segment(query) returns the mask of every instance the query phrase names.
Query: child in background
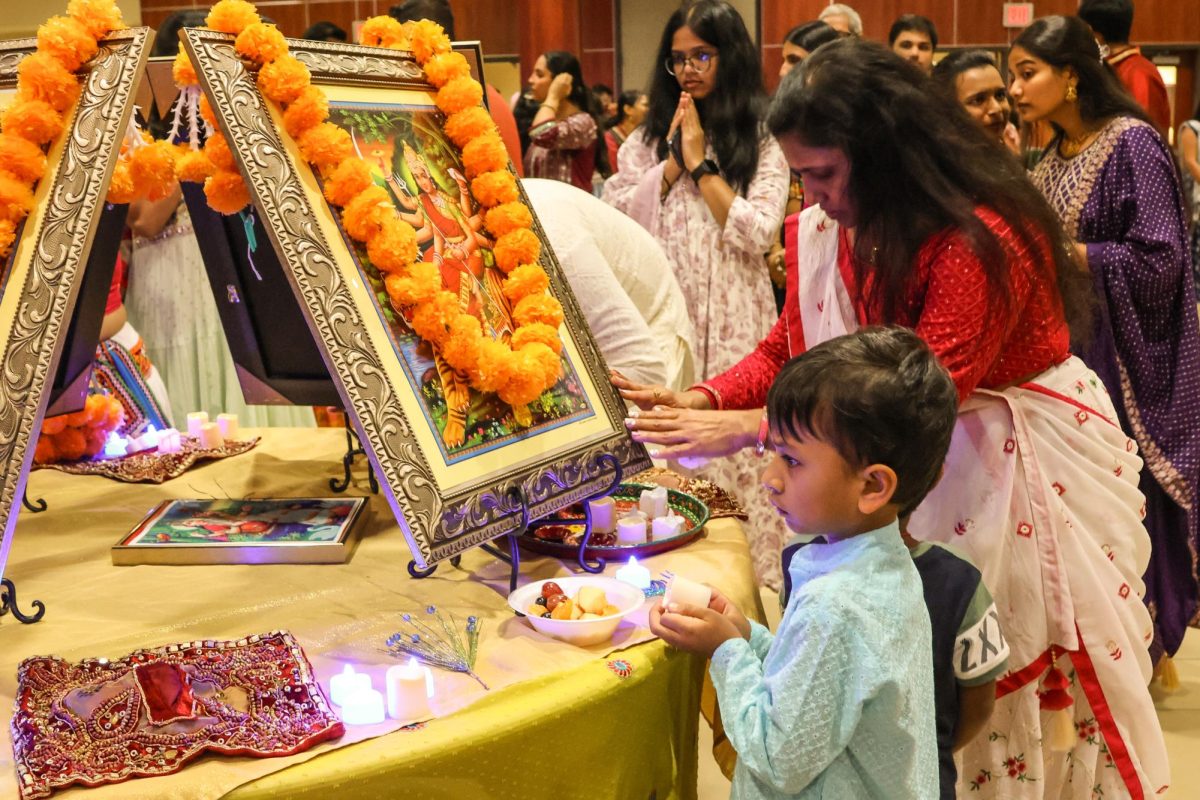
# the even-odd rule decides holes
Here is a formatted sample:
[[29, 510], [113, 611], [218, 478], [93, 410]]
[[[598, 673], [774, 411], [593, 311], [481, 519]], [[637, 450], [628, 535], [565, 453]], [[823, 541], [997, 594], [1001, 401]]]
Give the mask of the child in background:
[[937, 480], [955, 422], [958, 398], [953, 383], [925, 344], [910, 331], [899, 328], [869, 328], [819, 344], [786, 364], [768, 394], [768, 423], [774, 455], [762, 478], [773, 504], [795, 533], [822, 535], [826, 541], [803, 548], [792, 560], [789, 577], [794, 590], [776, 635], [749, 620], [718, 591], [706, 609], [676, 604], [650, 612], [651, 631], [673, 646], [707, 656], [728, 739], [738, 753], [732, 798], [937, 798], [939, 790], [930, 625], [917, 571], [899, 532], [899, 512], [917, 505]]

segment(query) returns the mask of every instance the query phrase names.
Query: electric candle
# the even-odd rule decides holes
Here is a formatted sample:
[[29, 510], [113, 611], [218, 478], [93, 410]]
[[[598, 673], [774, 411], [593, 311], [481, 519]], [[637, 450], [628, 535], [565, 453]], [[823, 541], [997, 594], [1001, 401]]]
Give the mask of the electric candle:
[[335, 675], [330, 679], [330, 700], [337, 705], [344, 705], [348, 697], [360, 692], [371, 690], [371, 683], [370, 676], [365, 673], [356, 673], [351, 664], [346, 664], [341, 674]]
[[207, 412], [192, 412], [187, 415], [187, 429], [189, 435], [196, 438], [200, 438], [202, 425], [209, 423], [209, 417]]
[[668, 581], [663, 600], [663, 608], [667, 607], [672, 603], [677, 603], [683, 605], [689, 605], [704, 608], [708, 607], [712, 594], [711, 589], [707, 586], [681, 576], [675, 575]]
[[683, 531], [683, 518], [679, 516], [670, 515], [668, 516], [663, 516], [653, 519], [651, 526], [652, 539], [656, 541], [676, 537]]
[[224, 442], [220, 430], [216, 423], [207, 422], [201, 425], [199, 434], [200, 446], [206, 449], [218, 449], [224, 446]]
[[[352, 694], [341, 707], [341, 714], [343, 722], [352, 725], [368, 725], [383, 722], [385, 718], [383, 696], [379, 691], [369, 688]], [[369, 676], [365, 676], [368, 680], [369, 685]]]
[[639, 499], [639, 509], [647, 518], [652, 519], [666, 515], [668, 506], [668, 493], [666, 487], [659, 486], [649, 490], [644, 490]]
[[430, 715], [428, 700], [432, 693], [431, 676], [429, 669], [417, 662], [415, 658], [410, 658], [406, 664], [389, 667], [385, 674], [385, 686], [387, 694], [387, 715], [394, 719], [414, 719]]
[[237, 414], [223, 413], [218, 415], [217, 420], [217, 424], [224, 440], [228, 440], [235, 439], [239, 432], [239, 426]]
[[629, 584], [641, 590], [649, 588], [651, 584], [651, 575], [649, 570], [638, 562], [636, 556], [630, 558], [629, 562], [624, 566], [618, 569], [615, 574], [616, 579]]
[[618, 520], [617, 525], [617, 539], [620, 544], [642, 544], [646, 543], [647, 523], [646, 517], [640, 511]]
[[592, 531], [598, 533], [614, 532], [616, 507], [612, 497], [608, 496], [587, 502], [591, 513]]

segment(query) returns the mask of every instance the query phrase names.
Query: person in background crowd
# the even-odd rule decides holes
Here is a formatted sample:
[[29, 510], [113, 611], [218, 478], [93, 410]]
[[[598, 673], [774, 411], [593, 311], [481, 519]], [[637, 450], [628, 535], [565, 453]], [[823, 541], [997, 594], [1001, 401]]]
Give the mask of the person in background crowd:
[[598, 171], [603, 178], [609, 175], [607, 149], [601, 140], [595, 100], [583, 79], [578, 58], [564, 51], [548, 51], [539, 57], [528, 79], [529, 95], [540, 104], [529, 129], [530, 145], [525, 154], [525, 171], [528, 176], [564, 181], [587, 191], [593, 191], [593, 174]]
[[929, 74], [933, 67], [933, 54], [937, 47], [938, 39], [936, 29], [932, 21], [926, 17], [916, 14], [903, 14], [895, 20], [888, 33], [888, 46], [901, 57], [911, 61]]
[[[762, 127], [766, 97], [759, 54], [738, 12], [723, 0], [703, 0], [682, 5], [670, 18], [662, 34], [649, 91], [651, 105], [642, 129], [629, 138], [619, 151], [620, 171], [604, 184], [604, 199], [634, 218], [653, 234], [670, 260], [689, 307], [696, 339], [696, 375], [701, 381], [728, 368], [770, 329], [777, 313], [763, 256], [778, 235], [786, 201], [789, 173], [779, 145]], [[719, 463], [705, 476], [737, 494], [751, 514], [750, 534], [759, 576], [774, 586], [779, 584], [778, 554], [785, 529], [766, 501], [749, 457]]]
[[596, 105], [599, 110], [599, 115], [604, 125], [609, 123], [618, 115], [618, 107], [616, 98], [613, 89], [605, 84], [597, 83], [592, 88], [592, 92], [596, 101]]
[[1133, 23], [1134, 11], [1132, 0], [1082, 0], [1077, 11], [1077, 16], [1087, 23], [1101, 48], [1103, 57], [1135, 100], [1148, 112], [1150, 120], [1164, 137], [1172, 128], [1169, 98], [1163, 78], [1153, 63], [1142, 54], [1139, 48], [1130, 44], [1130, 35]]
[[948, 54], [934, 68], [932, 74], [935, 84], [949, 97], [957, 101], [984, 129], [1017, 156], [1020, 152], [1019, 134], [1010, 120], [1012, 109], [1006, 86], [992, 54], [983, 50], [958, 50]]
[[348, 36], [346, 31], [332, 22], [326, 21], [320, 21], [315, 23], [305, 30], [301, 38], [309, 40], [339, 42], [348, 42]]
[[853, 8], [848, 5], [839, 3], [834, 3], [825, 7], [818, 16], [818, 20], [825, 22], [837, 31], [842, 37], [849, 36], [861, 37], [863, 29], [861, 17]]
[[1185, 194], [1185, 204], [1188, 208], [1190, 220], [1191, 250], [1194, 282], [1196, 286], [1198, 303], [1200, 300], [1200, 105], [1198, 105], [1191, 119], [1184, 122], [1179, 129], [1177, 150], [1183, 171]]
[[782, 47], [782, 61], [779, 72], [780, 78], [784, 77], [821, 45], [839, 38], [838, 32], [826, 23], [818, 20], [800, 24], [791, 29], [785, 36]]
[[608, 366], [633, 380], [633, 374], [663, 374], [662, 384], [683, 389], [693, 383], [692, 327], [683, 295], [665, 255], [650, 233], [633, 220], [592, 195], [563, 182], [529, 178], [522, 183], [553, 249]]
[[[959, 795], [986, 798], [1095, 797], [1156, 796], [1170, 783], [1165, 746], [1149, 690], [1151, 618], [1139, 592], [1151, 544], [1142, 521], [1135, 446], [1117, 425], [1112, 401], [1092, 370], [1070, 352], [1070, 337], [1091, 331], [1093, 292], [1056, 215], [1013, 158], [998, 158], [987, 134], [915, 69], [882, 45], [849, 38], [823, 47], [782, 83], [766, 119], [815, 204], [802, 212], [789, 239], [789, 302], [771, 334], [753, 353], [701, 390], [674, 394], [661, 387], [622, 387], [622, 395], [644, 410], [628, 424], [636, 440], [663, 446], [658, 456], [719, 455], [757, 446], [763, 402], [771, 381], [789, 356], [867, 323], [912, 326], [950, 372], [960, 396], [959, 418], [942, 480], [912, 516], [912, 535], [954, 544], [976, 563], [994, 597], [1010, 652], [1010, 672], [998, 685], [996, 707], [986, 731], [962, 750]], [[996, 655], [996, 643], [969, 654], [974, 661]]]
[[1176, 652], [1200, 602], [1200, 595], [1193, 567], [1200, 524], [1196, 502], [1200, 479], [1200, 337], [1179, 180], [1173, 156], [1145, 114], [1103, 63], [1087, 25], [1077, 17], [1051, 16], [1037, 20], [1017, 37], [1009, 54], [1010, 91], [1024, 122], [1049, 121], [1057, 133], [1031, 177], [1058, 213], [1074, 243], [1075, 258], [1090, 271], [1099, 311], [1090, 344], [1074, 349], [1102, 380], [1116, 408], [1115, 420], [1136, 443], [1143, 460], [1139, 488], [1145, 496], [1144, 517], [1152, 541], [1145, 597], [1154, 614], [1153, 661]]
[[605, 138], [608, 154], [608, 161], [614, 173], [618, 170], [618, 155], [619, 149], [633, 132], [641, 125], [649, 108], [648, 97], [644, 92], [629, 89], [620, 95], [616, 116], [612, 118], [609, 129], [605, 131]]
[[[522, 158], [524, 150], [513, 111], [498, 91], [489, 82], [485, 87], [488, 112], [496, 125], [517, 175], [523, 176], [523, 163]], [[456, 39], [454, 15], [449, 0], [405, 0], [389, 9], [388, 14], [402, 23], [422, 19], [429, 19], [441, 25], [447, 36], [452, 40]]]

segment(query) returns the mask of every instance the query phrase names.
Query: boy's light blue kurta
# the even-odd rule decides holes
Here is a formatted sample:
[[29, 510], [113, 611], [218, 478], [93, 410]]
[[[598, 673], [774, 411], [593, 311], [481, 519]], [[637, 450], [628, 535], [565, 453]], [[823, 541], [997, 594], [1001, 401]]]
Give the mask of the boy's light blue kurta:
[[939, 794], [930, 624], [917, 571], [894, 523], [884, 528], [834, 543], [805, 546], [793, 559], [790, 570], [794, 590], [776, 635], [753, 622], [751, 640], [735, 639], [723, 643], [712, 656], [711, 671], [727, 736], [739, 755], [730, 798], [906, 798], [935, 800]]

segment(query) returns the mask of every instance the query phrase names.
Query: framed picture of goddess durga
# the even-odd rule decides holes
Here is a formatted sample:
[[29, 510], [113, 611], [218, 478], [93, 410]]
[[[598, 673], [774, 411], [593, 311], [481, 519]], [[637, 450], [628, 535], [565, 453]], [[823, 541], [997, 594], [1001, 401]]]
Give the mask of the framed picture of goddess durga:
[[[281, 107], [261, 94], [254, 72], [236, 53], [232, 36], [201, 29], [186, 29], [184, 43], [280, 262], [419, 567], [425, 567], [520, 527], [524, 506], [535, 519], [600, 491], [612, 483], [617, 464], [627, 473], [650, 466], [644, 449], [629, 438], [623, 423], [625, 407], [608, 380], [608, 372], [536, 218], [532, 228], [541, 243], [539, 263], [549, 277], [549, 291], [563, 307], [558, 378], [529, 403], [509, 404], [496, 392], [485, 392], [441, 350], [417, 334], [416, 308], [392, 301], [388, 273], [374, 264], [366, 248], [348, 234], [340, 212], [325, 199], [323, 178], [306, 161], [287, 131]], [[486, 342], [510, 343], [519, 326], [497, 262], [496, 243], [471, 188], [461, 151], [445, 132], [445, 117], [434, 102], [435, 90], [408, 51], [288, 39], [289, 52], [307, 66], [329, 103], [328, 121], [347, 133], [355, 155], [366, 163], [377, 201], [414, 231], [418, 266], [435, 279], [457, 316], [470, 315]]]
[[[15, 118], [20, 64], [38, 51], [36, 38], [0, 41], [0, 113], [8, 111], [9, 135], [44, 139], [45, 168], [34, 184], [14, 160], [3, 163], [6, 199], [12, 199], [14, 181], [32, 184], [28, 214], [11, 226], [12, 218], [4, 218], [0, 238], [0, 578], [3, 573], [41, 421], [55, 390], [64, 395], [63, 385], [55, 387], [64, 351], [80, 351], [86, 365], [100, 325], [94, 312], [90, 344], [74, 316], [90, 254], [105, 216], [120, 223], [125, 208], [106, 206], [105, 197], [133, 109], [133, 97], [153, 35], [147, 27], [118, 30], [98, 42], [98, 52], [71, 74], [79, 83], [78, 95], [61, 99], [62, 130], [38, 135]], [[69, 390], [82, 399], [81, 387], [86, 381], [67, 380]], [[102, 232], [103, 246], [115, 253], [115, 239]], [[68, 341], [79, 338], [78, 349]], [[6, 153], [14, 152], [11, 138]]]

